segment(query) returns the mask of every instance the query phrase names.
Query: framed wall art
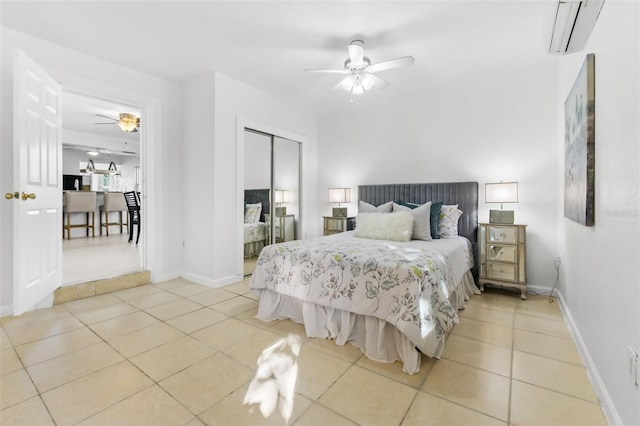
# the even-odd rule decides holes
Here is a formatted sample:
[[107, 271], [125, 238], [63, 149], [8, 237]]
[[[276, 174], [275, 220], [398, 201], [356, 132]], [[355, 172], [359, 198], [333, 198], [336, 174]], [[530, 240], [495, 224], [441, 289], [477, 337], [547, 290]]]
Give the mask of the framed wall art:
[[565, 102], [565, 166], [564, 217], [587, 226], [594, 226], [595, 222], [595, 55], [588, 53], [574, 84]]

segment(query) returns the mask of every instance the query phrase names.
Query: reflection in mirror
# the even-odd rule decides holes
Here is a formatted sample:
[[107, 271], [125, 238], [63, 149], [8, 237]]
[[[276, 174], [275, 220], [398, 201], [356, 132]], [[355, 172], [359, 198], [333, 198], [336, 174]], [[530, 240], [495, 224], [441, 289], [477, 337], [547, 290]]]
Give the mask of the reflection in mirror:
[[271, 136], [245, 130], [245, 155], [244, 228], [243, 232], [244, 240], [244, 276], [252, 273], [260, 250], [268, 243], [268, 238], [266, 218], [270, 211], [271, 161]]
[[[278, 137], [274, 137], [273, 147], [274, 207], [273, 242], [281, 242], [292, 241], [298, 238], [297, 232], [299, 217], [299, 175], [299, 143], [294, 141]], [[268, 233], [272, 230], [268, 225]], [[269, 217], [266, 222], [270, 222]]]
[[244, 231], [244, 276], [250, 275], [253, 271], [258, 256], [264, 245], [291, 241], [299, 238], [298, 233], [300, 217], [300, 143], [251, 129], [244, 129], [245, 147]]

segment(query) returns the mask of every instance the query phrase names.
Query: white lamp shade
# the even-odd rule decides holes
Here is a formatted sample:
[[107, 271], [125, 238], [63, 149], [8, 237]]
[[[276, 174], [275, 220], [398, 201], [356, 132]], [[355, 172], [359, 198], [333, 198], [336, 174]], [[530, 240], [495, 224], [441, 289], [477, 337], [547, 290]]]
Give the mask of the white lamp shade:
[[351, 203], [350, 196], [350, 188], [329, 188], [329, 203]]
[[275, 190], [274, 195], [274, 201], [277, 203], [287, 203], [289, 202], [288, 191], [286, 190]]
[[354, 80], [353, 76], [349, 76], [342, 80], [341, 84], [344, 90], [349, 91], [351, 91], [353, 88], [354, 84]]
[[360, 81], [358, 80], [356, 80], [352, 90], [352, 94], [357, 95], [361, 95], [364, 91], [364, 89]]
[[365, 74], [363, 78], [362, 79], [362, 84], [364, 89], [367, 90], [371, 89], [373, 87], [374, 81], [370, 74]]
[[485, 203], [518, 203], [518, 182], [502, 182], [498, 183], [485, 183]]

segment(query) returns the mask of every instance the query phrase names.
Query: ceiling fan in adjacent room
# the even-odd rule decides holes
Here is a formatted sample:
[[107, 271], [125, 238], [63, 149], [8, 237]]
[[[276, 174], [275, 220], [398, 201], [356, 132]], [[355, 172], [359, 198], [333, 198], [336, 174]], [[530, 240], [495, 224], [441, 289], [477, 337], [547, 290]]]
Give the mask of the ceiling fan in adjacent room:
[[376, 72], [413, 65], [415, 59], [411, 56], [406, 56], [382, 62], [376, 64], [372, 64], [369, 58], [364, 55], [364, 42], [361, 40], [353, 40], [348, 47], [348, 51], [349, 57], [345, 60], [343, 69], [306, 69], [305, 72], [330, 73], [347, 75], [330, 91], [333, 91], [342, 88], [356, 96], [361, 95], [364, 91], [373, 87], [382, 88], [387, 87], [389, 83], [376, 75]]
[[99, 114], [95, 115], [114, 121], [107, 123], [93, 123], [98, 125], [105, 124], [115, 124], [119, 126], [122, 131], [131, 133], [136, 132], [140, 125], [140, 118], [132, 114], [126, 113], [120, 113], [119, 118], [115, 118]]

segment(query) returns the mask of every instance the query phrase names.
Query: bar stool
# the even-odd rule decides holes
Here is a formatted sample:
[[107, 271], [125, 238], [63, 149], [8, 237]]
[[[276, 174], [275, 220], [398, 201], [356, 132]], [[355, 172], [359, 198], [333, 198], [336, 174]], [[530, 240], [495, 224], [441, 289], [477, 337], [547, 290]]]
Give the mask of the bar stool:
[[[65, 202], [64, 211], [66, 214], [66, 225], [64, 222], [64, 214], [63, 217], [63, 238], [65, 229], [67, 232], [67, 239], [71, 239], [70, 234], [71, 228], [86, 228], [86, 236], [89, 237], [89, 228], [92, 232], [92, 237], [95, 237], [95, 222], [96, 192], [84, 192], [68, 191], [64, 193], [65, 195]], [[86, 224], [71, 224], [71, 213], [86, 213]], [[91, 225], [89, 222], [89, 214], [91, 214]]]
[[[104, 192], [104, 204], [100, 206], [100, 233], [102, 236], [102, 228], [106, 227], [106, 235], [109, 236], [109, 226], [119, 225], [121, 235], [123, 232], [123, 226], [128, 230], [128, 225], [127, 214], [123, 215], [128, 209], [124, 195], [120, 192]], [[119, 222], [109, 222], [109, 212], [119, 212]], [[105, 216], [105, 222], [103, 222], [102, 217], [103, 212]]]

